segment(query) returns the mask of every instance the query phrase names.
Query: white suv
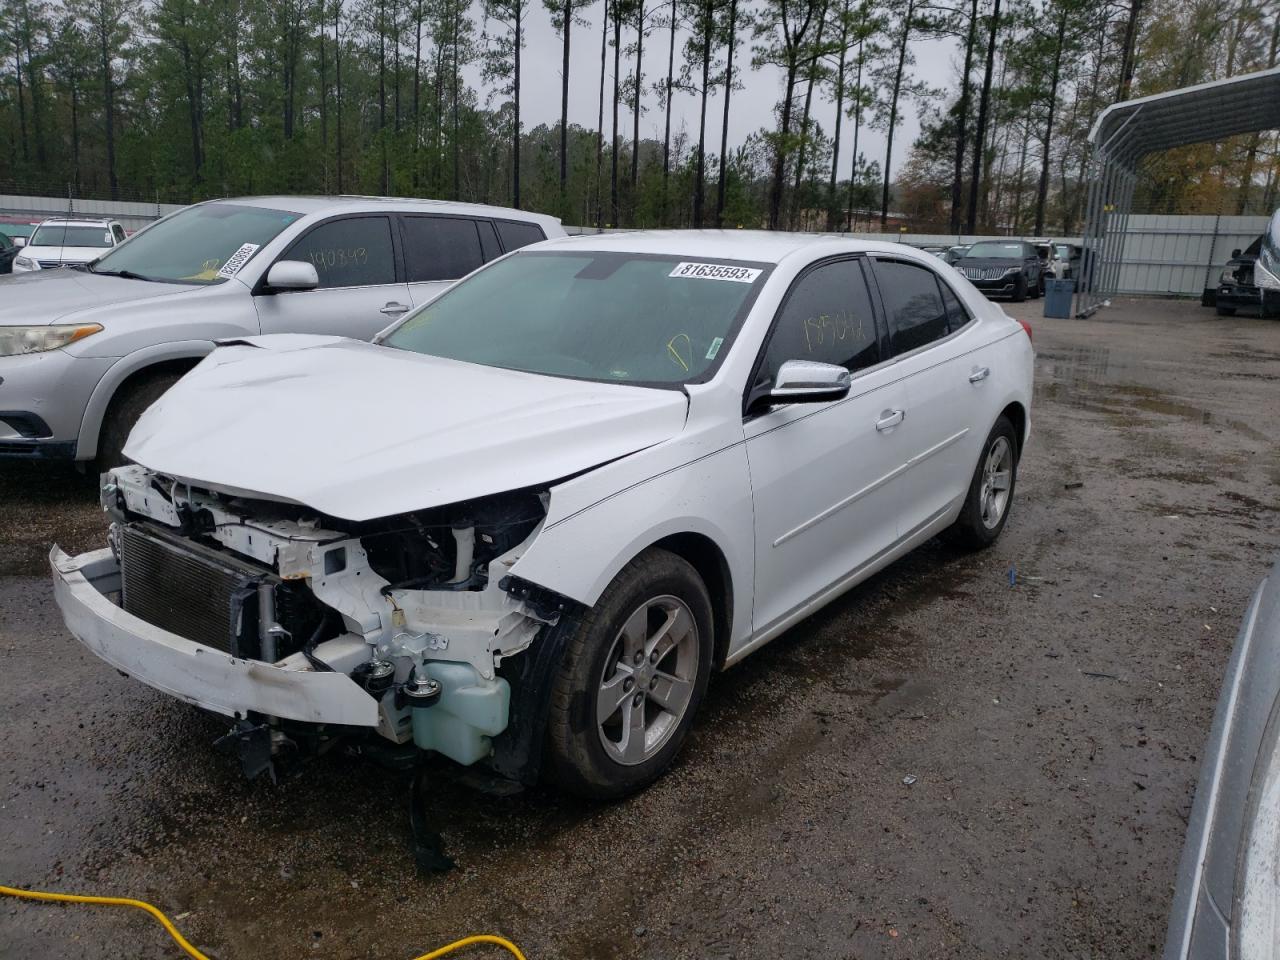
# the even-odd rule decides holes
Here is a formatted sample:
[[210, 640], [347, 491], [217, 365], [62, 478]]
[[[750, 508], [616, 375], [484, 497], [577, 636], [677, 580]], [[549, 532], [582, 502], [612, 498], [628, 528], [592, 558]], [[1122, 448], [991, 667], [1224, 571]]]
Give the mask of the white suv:
[[121, 223], [106, 219], [51, 218], [42, 222], [33, 233], [22, 252], [14, 261], [13, 272], [27, 272], [64, 266], [84, 264], [101, 256], [127, 238]]

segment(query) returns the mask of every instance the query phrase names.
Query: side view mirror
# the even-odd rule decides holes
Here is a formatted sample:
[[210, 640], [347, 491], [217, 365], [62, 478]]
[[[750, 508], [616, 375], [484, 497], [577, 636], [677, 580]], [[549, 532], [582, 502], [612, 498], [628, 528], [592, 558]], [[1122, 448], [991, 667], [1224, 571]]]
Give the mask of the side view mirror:
[[1242, 252], [1240, 248], [1234, 248], [1231, 253], [1231, 258], [1234, 259], [1239, 257]]
[[12, 238], [15, 247], [24, 247], [27, 243], [27, 238], [19, 236]]
[[827, 402], [845, 397], [850, 389], [852, 376], [849, 370], [839, 365], [803, 360], [790, 360], [781, 365], [773, 386], [767, 395], [770, 402], [774, 404]]
[[310, 290], [319, 286], [319, 279], [317, 271], [311, 263], [300, 261], [283, 260], [275, 263], [268, 272], [266, 282], [268, 287], [280, 290]]

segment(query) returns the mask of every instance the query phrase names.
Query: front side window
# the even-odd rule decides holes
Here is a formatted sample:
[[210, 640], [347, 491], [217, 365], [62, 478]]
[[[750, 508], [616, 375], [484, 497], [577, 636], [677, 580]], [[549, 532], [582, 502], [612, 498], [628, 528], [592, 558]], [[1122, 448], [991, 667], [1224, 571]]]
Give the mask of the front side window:
[[476, 222], [465, 218], [406, 216], [404, 222], [405, 262], [408, 282], [420, 282], [454, 280], [466, 275], [481, 265], [485, 259]]
[[46, 224], [37, 228], [32, 238], [32, 245], [51, 247], [77, 247], [106, 248], [112, 246], [113, 242], [109, 229], [105, 226], [53, 224]]
[[855, 371], [874, 365], [881, 359], [874, 314], [860, 262], [856, 260], [842, 260], [818, 266], [798, 280], [781, 308], [754, 385], [755, 389], [766, 389], [775, 382], [779, 368], [788, 360], [808, 360], [836, 364]]
[[[97, 273], [126, 273], [131, 276], [156, 281], [198, 284], [221, 283], [240, 269], [261, 249], [301, 216], [296, 213], [231, 203], [208, 203], [187, 208], [148, 227], [95, 261], [92, 270]], [[107, 231], [99, 228], [100, 238]]]
[[591, 380], [674, 385], [704, 378], [722, 357], [769, 271], [764, 264], [732, 262], [701, 263], [675, 256], [583, 251], [563, 252], [531, 251], [500, 259], [405, 318], [382, 342], [391, 347], [489, 366]]
[[894, 354], [901, 354], [925, 345], [946, 336], [948, 331], [948, 317], [934, 273], [924, 267], [900, 261], [878, 261], [875, 266], [876, 277], [887, 316], [891, 347]]
[[367, 216], [332, 220], [315, 227], [289, 248], [281, 259], [309, 262], [316, 268], [321, 289], [390, 284], [395, 282], [395, 265], [390, 220], [384, 216]]

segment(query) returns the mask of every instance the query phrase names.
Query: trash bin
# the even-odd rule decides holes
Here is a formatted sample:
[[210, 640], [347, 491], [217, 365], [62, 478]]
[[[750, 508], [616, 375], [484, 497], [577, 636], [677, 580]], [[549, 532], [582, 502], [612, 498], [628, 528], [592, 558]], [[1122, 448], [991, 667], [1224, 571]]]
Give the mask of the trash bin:
[[1051, 279], [1046, 281], [1044, 303], [1044, 317], [1067, 319], [1071, 317], [1072, 311], [1072, 305], [1075, 283], [1074, 279]]

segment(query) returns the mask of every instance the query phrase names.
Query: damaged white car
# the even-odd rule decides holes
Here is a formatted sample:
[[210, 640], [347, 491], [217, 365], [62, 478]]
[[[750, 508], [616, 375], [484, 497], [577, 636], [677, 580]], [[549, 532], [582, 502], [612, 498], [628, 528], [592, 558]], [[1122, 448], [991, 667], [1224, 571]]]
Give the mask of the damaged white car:
[[275, 752], [347, 739], [400, 762], [432, 752], [530, 784], [545, 766], [566, 789], [594, 797], [618, 797], [653, 781], [680, 750], [712, 672], [735, 662], [907, 551], [942, 532], [974, 547], [992, 543], [1008, 520], [1020, 453], [1028, 436], [1033, 354], [1029, 331], [936, 259], [899, 245], [795, 235], [677, 232], [585, 237], [537, 244], [495, 261], [369, 343], [328, 336], [279, 335], [224, 342], [142, 416], [124, 451], [136, 463], [103, 476], [102, 503], [113, 519], [108, 547], [73, 558], [53, 549], [56, 596], [70, 630], [101, 659], [156, 689], [229, 718], [249, 773], [268, 767]]

